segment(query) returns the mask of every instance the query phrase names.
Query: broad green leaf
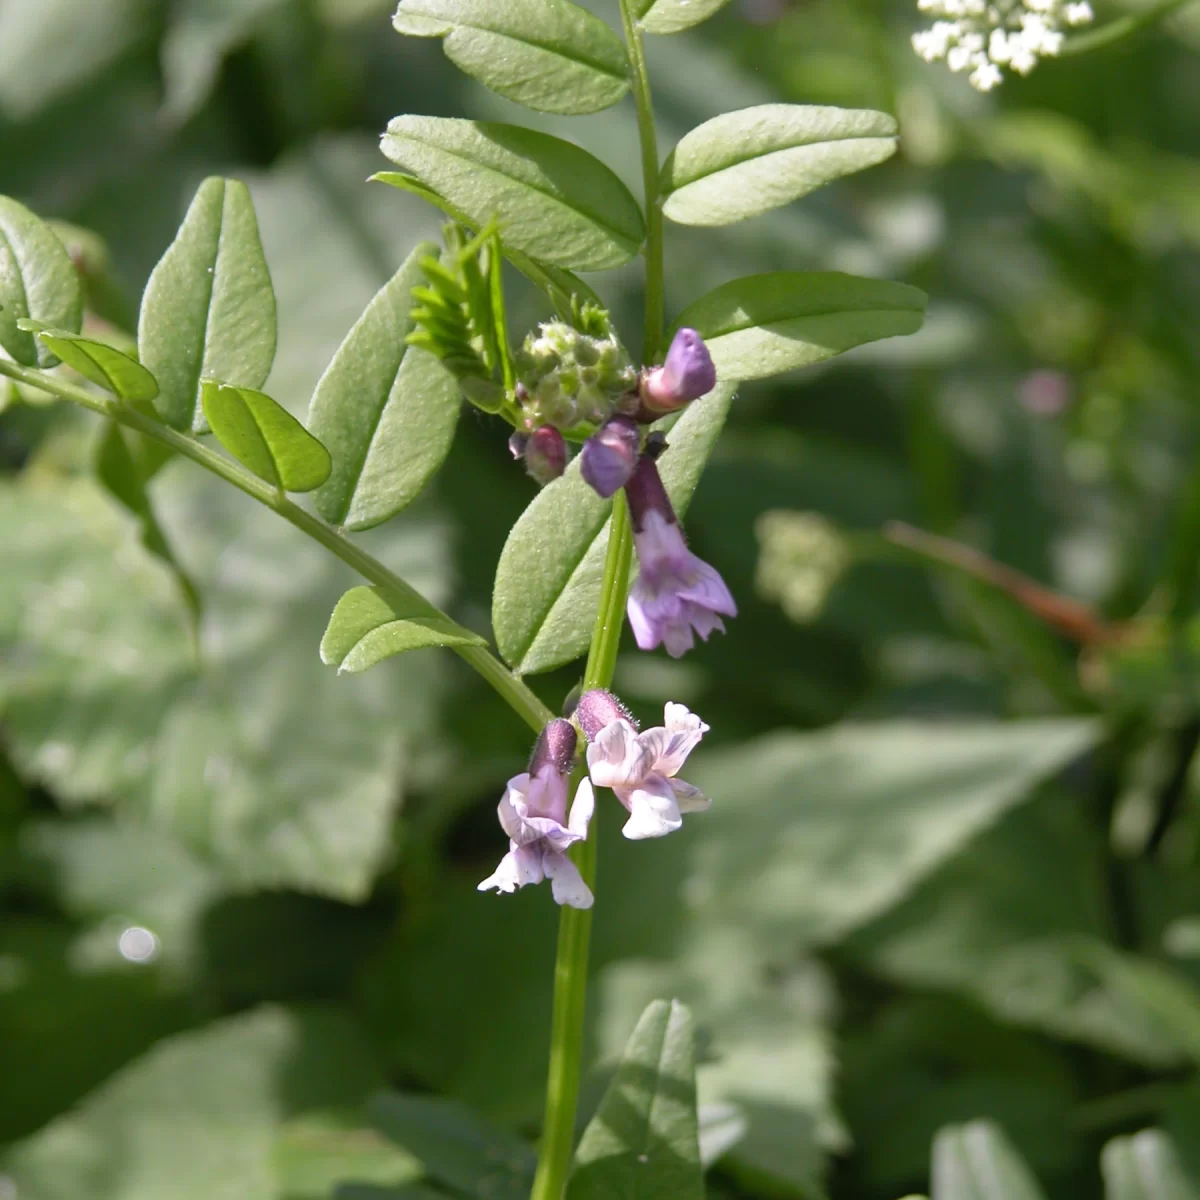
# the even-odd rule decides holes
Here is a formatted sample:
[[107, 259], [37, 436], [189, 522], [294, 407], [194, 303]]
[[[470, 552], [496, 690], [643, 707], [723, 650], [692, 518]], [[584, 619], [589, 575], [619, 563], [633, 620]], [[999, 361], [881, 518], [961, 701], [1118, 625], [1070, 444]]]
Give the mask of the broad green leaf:
[[739, 279], [720, 286], [689, 305], [677, 318], [674, 328], [693, 327], [705, 338], [721, 379], [734, 382], [762, 378], [819, 362], [863, 343], [915, 332], [923, 323], [926, 294], [909, 285], [830, 272], [773, 272]]
[[412, 1183], [424, 1174], [418, 1161], [365, 1124], [365, 1119], [356, 1112], [319, 1112], [296, 1117], [282, 1128], [274, 1146], [273, 1159], [279, 1179], [281, 1195], [288, 1200], [330, 1200], [336, 1189], [338, 1197], [347, 1194], [337, 1187], [345, 1181], [357, 1181], [348, 1188], [371, 1188], [378, 1199], [389, 1196], [420, 1198], [423, 1192]]
[[1105, 1200], [1200, 1200], [1200, 1180], [1193, 1179], [1187, 1171], [1171, 1138], [1159, 1129], [1145, 1129], [1133, 1135], [1114, 1138], [1105, 1145], [1101, 1157], [1101, 1169], [1105, 1186]]
[[330, 1014], [296, 1015], [277, 1008], [264, 1008], [165, 1040], [111, 1078], [76, 1107], [12, 1149], [0, 1165], [21, 1196], [36, 1200], [140, 1200], [154, 1196], [183, 1200], [211, 1200], [216, 1196], [235, 1196], [242, 1200], [279, 1200], [271, 1154], [277, 1130], [289, 1115], [308, 1109], [357, 1104], [378, 1080], [369, 1055], [346, 1019]]
[[898, 124], [892, 116], [880, 112], [824, 106], [766, 104], [718, 116], [688, 133], [671, 152], [662, 170], [663, 213], [670, 219], [685, 225], [721, 227], [787, 204], [836, 179], [882, 162], [896, 152]]
[[390, 122], [381, 144], [384, 155], [481, 225], [496, 216], [503, 242], [543, 263], [578, 270], [602, 270], [622, 265], [638, 253], [645, 231], [640, 207], [623, 183], [607, 166], [575, 145], [549, 135], [510, 125], [434, 117], [400, 116]]
[[[580, 476], [577, 458], [563, 476], [539, 492], [510, 532], [497, 568], [492, 615], [497, 643], [503, 656], [518, 673], [536, 673], [569, 663], [586, 651], [598, 602], [607, 543], [610, 501], [602, 500]], [[685, 512], [704, 465], [723, 426], [733, 395], [733, 387], [721, 386], [689, 406], [669, 432], [670, 448], [658, 463], [664, 482], [679, 515]]]
[[19, 328], [18, 321], [28, 318], [72, 332], [79, 331], [82, 315], [82, 290], [78, 274], [62, 243], [50, 227], [27, 208], [9, 197], [0, 196], [0, 344], [14, 360], [28, 366], [51, 367], [57, 361], [50, 347], [39, 347], [32, 332]]
[[537, 1160], [528, 1144], [488, 1126], [462, 1105], [450, 1100], [391, 1092], [377, 1095], [369, 1102], [368, 1113], [373, 1124], [395, 1143], [416, 1157], [433, 1179], [467, 1195], [497, 1200], [527, 1200]]
[[63, 362], [91, 381], [122, 399], [136, 404], [153, 399], [158, 393], [157, 381], [135, 358], [110, 345], [82, 335], [50, 327], [43, 327], [41, 323], [26, 320], [19, 323], [25, 328], [31, 328], [38, 338]]
[[596, 1114], [581, 1137], [566, 1192], [566, 1200], [606, 1200], [611, 1197], [640, 1197], [646, 1200], [701, 1200], [705, 1193], [698, 1141], [693, 1022], [689, 1010], [677, 1001], [658, 1000], [645, 1010], [628, 1042], [623, 1058]]
[[1044, 1200], [1043, 1194], [1028, 1168], [998, 1126], [982, 1120], [959, 1126], [948, 1126], [939, 1131], [933, 1143], [931, 1200]]
[[431, 617], [422, 612], [405, 613], [400, 611], [374, 587], [360, 586], [350, 590], [338, 601], [321, 642], [320, 651], [322, 661], [328, 665], [336, 665], [340, 672], [357, 673], [395, 655], [411, 650], [439, 646], [486, 645], [484, 638], [444, 617]]
[[450, 450], [462, 401], [455, 380], [429, 352], [405, 344], [410, 329], [411, 289], [424, 280], [418, 261], [438, 250], [431, 242], [418, 245], [389, 282], [380, 290], [348, 334], [319, 381], [311, 401], [308, 421], [313, 432], [329, 449], [333, 462], [332, 473], [313, 498], [316, 508], [329, 522], [360, 531], [381, 523], [411, 503], [439, 467]]
[[252, 388], [235, 386], [205, 379], [201, 385], [202, 409], [213, 433], [230, 454], [263, 480], [286, 491], [305, 492], [317, 488], [329, 477], [331, 464], [330, 453], [300, 422], [269, 396]]
[[618, 102], [629, 88], [628, 65], [622, 41], [605, 22], [568, 0], [402, 0], [392, 22], [400, 34], [442, 37], [447, 57], [469, 75], [501, 95], [536, 110], [566, 114], [593, 113]]
[[200, 186], [175, 239], [152, 272], [143, 296], [137, 334], [140, 361], [158, 380], [160, 392], [154, 403], [163, 421], [175, 428], [208, 431], [201, 405], [201, 379], [216, 379], [230, 385], [258, 389], [266, 382], [277, 344], [275, 299], [249, 192], [242, 182], [211, 177]]
[[669, 34], [679, 32], [700, 23], [713, 15], [726, 4], [729, 0], [635, 0], [634, 7], [639, 16], [639, 23], [644, 31], [656, 34]]

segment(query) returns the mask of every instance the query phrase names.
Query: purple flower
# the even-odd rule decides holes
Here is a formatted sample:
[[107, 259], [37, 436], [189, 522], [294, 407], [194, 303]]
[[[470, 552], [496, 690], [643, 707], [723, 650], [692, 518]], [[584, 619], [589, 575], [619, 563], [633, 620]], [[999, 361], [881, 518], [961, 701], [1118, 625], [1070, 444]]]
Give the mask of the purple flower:
[[705, 641], [713, 630], [725, 631], [721, 616], [736, 617], [737, 607], [719, 572], [688, 550], [686, 543], [653, 459], [643, 454], [626, 488], [640, 570], [629, 595], [627, 611], [637, 644], [645, 651], [663, 644], [671, 656], [677, 658], [693, 648], [695, 633]]
[[594, 792], [587, 778], [581, 782], [567, 817], [567, 783], [577, 737], [571, 724], [558, 718], [547, 726], [537, 742], [529, 771], [511, 778], [498, 807], [499, 822], [510, 839], [510, 851], [503, 857], [494, 873], [478, 885], [478, 889], [509, 893], [549, 877], [555, 902], [583, 909], [592, 907], [593, 895], [566, 852], [573, 843], [585, 840], [594, 805]]
[[[540, 427], [530, 434], [522, 450], [528, 474], [543, 486], [560, 477], [565, 469], [567, 458], [566, 444], [560, 431], [555, 427], [546, 425]], [[514, 440], [510, 438], [510, 450]]]
[[[682, 765], [709, 727], [683, 705], [667, 702], [664, 712], [664, 725], [639, 733], [624, 715], [614, 699], [606, 693], [590, 693], [582, 699], [577, 714], [591, 742], [586, 753], [592, 784], [611, 788], [631, 815], [622, 830], [625, 837], [635, 840], [663, 836], [682, 827], [682, 814], [707, 809], [712, 802], [698, 789], [675, 777]], [[585, 703], [596, 694], [611, 701], [611, 705]]]
[[628, 416], [618, 415], [611, 418], [584, 444], [580, 463], [581, 473], [586, 482], [603, 498], [609, 498], [625, 485], [634, 471], [639, 453], [640, 437], [636, 422]]
[[675, 333], [663, 366], [645, 369], [640, 382], [640, 392], [644, 406], [651, 418], [676, 410], [711, 391], [716, 383], [716, 370], [708, 350], [701, 336], [694, 329], [682, 328]]

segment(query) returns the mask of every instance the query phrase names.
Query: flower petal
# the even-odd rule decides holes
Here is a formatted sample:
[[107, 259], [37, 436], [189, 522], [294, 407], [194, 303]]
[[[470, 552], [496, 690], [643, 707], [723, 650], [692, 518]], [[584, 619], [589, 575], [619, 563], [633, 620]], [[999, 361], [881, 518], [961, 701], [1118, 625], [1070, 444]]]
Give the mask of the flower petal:
[[683, 619], [666, 626], [662, 632], [662, 640], [665, 648], [670, 656], [674, 658], [680, 658], [694, 647], [694, 637], [691, 624], [685, 615]]
[[560, 852], [581, 839], [565, 826], [551, 818], [543, 817], [533, 817], [524, 822], [527, 833], [532, 835], [524, 844], [531, 845], [535, 841], [539, 841], [553, 850]]
[[566, 820], [567, 782], [565, 777], [557, 771], [553, 764], [546, 764], [533, 777], [528, 786], [527, 796], [528, 816], [550, 818], [562, 825]]
[[552, 896], [559, 905], [566, 905], [579, 909], [587, 909], [592, 907], [594, 898], [576, 866], [565, 854], [546, 853], [543, 860], [546, 876], [552, 881]]
[[[684, 706], [667, 704], [667, 727], [654, 727], [641, 733], [638, 739], [651, 760], [651, 771], [668, 778], [675, 776], [709, 727], [691, 714]], [[671, 713], [673, 709], [685, 715], [689, 720]], [[675, 715], [674, 726], [670, 723]]]
[[597, 786], [609, 787], [638, 784], [649, 768], [649, 762], [632, 726], [624, 719], [615, 721], [604, 727], [588, 747], [587, 759], [591, 780]]
[[667, 780], [674, 793], [680, 812], [685, 813], [704, 811], [711, 807], [712, 801], [699, 789], [681, 780], [675, 779]]
[[507, 790], [499, 803], [498, 810], [499, 822], [505, 833], [512, 839], [519, 841], [528, 841], [522, 835], [523, 822], [527, 811], [526, 798], [530, 781], [529, 773], [523, 773], [508, 780]]
[[580, 781], [571, 809], [568, 824], [569, 831], [581, 840], [586, 839], [590, 822], [594, 813], [595, 801], [593, 785], [590, 779], [586, 777]]
[[710, 564], [687, 551], [687, 561], [681, 572], [684, 583], [679, 589], [679, 596], [711, 611], [732, 617], [737, 615], [737, 607], [729, 590], [720, 574]]
[[680, 828], [682, 824], [682, 819], [674, 791], [668, 780], [651, 773], [642, 784], [629, 792], [629, 806], [631, 814], [622, 831], [625, 837], [632, 840], [639, 840], [663, 836]]
[[478, 885], [477, 890], [483, 891], [495, 888], [498, 892], [509, 893], [528, 884], [540, 882], [544, 877], [541, 850], [525, 847], [520, 847], [513, 843], [510, 852], [503, 857], [494, 873]]

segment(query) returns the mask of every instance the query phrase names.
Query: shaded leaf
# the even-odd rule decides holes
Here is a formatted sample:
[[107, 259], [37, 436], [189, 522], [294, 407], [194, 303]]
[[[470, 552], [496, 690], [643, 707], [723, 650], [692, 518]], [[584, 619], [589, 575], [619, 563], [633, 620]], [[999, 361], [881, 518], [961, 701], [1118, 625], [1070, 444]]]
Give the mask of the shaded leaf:
[[528, 1144], [486, 1125], [465, 1107], [451, 1100], [389, 1092], [374, 1096], [367, 1107], [371, 1121], [378, 1129], [421, 1162], [431, 1178], [471, 1196], [486, 1197], [490, 1200], [527, 1200], [537, 1159]]
[[1101, 1171], [1104, 1179], [1106, 1200], [1200, 1200], [1200, 1182], [1189, 1175], [1171, 1139], [1160, 1129], [1145, 1129], [1133, 1135], [1114, 1138], [1105, 1145], [1101, 1157]]
[[705, 1193], [698, 1138], [693, 1023], [689, 1010], [677, 1001], [658, 1000], [645, 1010], [630, 1038], [621, 1061], [596, 1114], [581, 1137], [566, 1192], [566, 1200], [581, 1200], [634, 1195], [650, 1200], [699, 1200]]
[[160, 392], [154, 404], [163, 420], [176, 429], [208, 430], [201, 406], [201, 379], [216, 379], [230, 385], [258, 389], [266, 382], [274, 356], [276, 341], [276, 311], [274, 294], [248, 189], [240, 182], [211, 176], [200, 186], [175, 239], [152, 272], [143, 295], [138, 327], [138, 345], [140, 361], [158, 380]]
[[1043, 1194], [1029, 1170], [999, 1127], [988, 1121], [974, 1121], [964, 1125], [944, 1127], [935, 1138], [933, 1148], [931, 1200], [1044, 1200]]
[[606, 23], [568, 0], [402, 0], [392, 23], [401, 34], [442, 37], [446, 55], [463, 71], [501, 95], [536, 110], [569, 114], [596, 112], [619, 101], [629, 88], [628, 66], [623, 43]]
[[352, 530], [366, 529], [385, 521], [410, 503], [438, 469], [450, 449], [462, 402], [455, 380], [429, 352], [407, 345], [405, 339], [410, 331], [411, 289], [424, 281], [419, 259], [438, 251], [432, 243], [420, 243], [375, 297], [341, 344], [313, 393], [308, 420], [313, 433], [328, 447], [334, 463], [329, 477], [314, 497], [315, 508], [329, 521]]
[[[568, 663], [586, 651], [597, 607], [607, 543], [610, 502], [602, 499], [582, 480], [577, 457], [561, 478], [542, 489], [522, 515], [508, 537], [497, 568], [492, 615], [497, 644], [503, 656], [518, 673], [535, 673]], [[675, 508], [682, 517], [728, 412], [734, 389], [721, 386], [688, 407], [669, 432], [669, 448], [658, 464]]]
[[260, 478], [274, 486], [291, 492], [306, 492], [319, 487], [329, 476], [331, 464], [329, 452], [300, 422], [269, 396], [250, 388], [233, 386], [205, 379], [201, 386], [203, 412], [214, 434], [230, 454]]
[[370, 1188], [377, 1198], [411, 1196], [413, 1200], [419, 1200], [423, 1191], [412, 1183], [423, 1175], [420, 1163], [365, 1124], [365, 1118], [352, 1111], [311, 1113], [291, 1120], [281, 1129], [274, 1146], [273, 1157], [279, 1178], [281, 1195], [288, 1200], [328, 1200], [336, 1192], [338, 1196], [349, 1195], [357, 1188]]
[[727, 225], [789, 203], [838, 178], [887, 160], [898, 148], [897, 123], [891, 115], [873, 111], [809, 105], [767, 104], [720, 115], [686, 134], [671, 153], [662, 170], [663, 213], [680, 224], [703, 226]]
[[668, 34], [678, 32], [700, 23], [713, 15], [726, 4], [729, 0], [635, 0], [634, 7], [640, 18], [639, 23], [646, 32], [657, 34]]
[[39, 322], [24, 320], [18, 323], [33, 332], [60, 360], [97, 385], [124, 400], [136, 403], [151, 400], [158, 394], [157, 381], [137, 360], [128, 354], [103, 342], [64, 330], [44, 326]]
[[0, 344], [14, 360], [28, 366], [51, 367], [57, 361], [51, 347], [38, 345], [33, 333], [18, 326], [26, 317], [73, 333], [79, 330], [82, 317], [82, 288], [77, 271], [61, 241], [49, 226], [23, 205], [6, 196], [0, 196]]
[[721, 379], [735, 381], [764, 378], [821, 361], [865, 342], [916, 332], [923, 322], [926, 297], [919, 289], [900, 283], [862, 278], [833, 272], [775, 272], [729, 281], [692, 303], [679, 315], [674, 327], [692, 326], [705, 338]]
[[328, 665], [336, 665], [340, 672], [358, 673], [392, 656], [411, 650], [439, 646], [486, 645], [485, 639], [447, 618], [429, 617], [422, 612], [402, 613], [374, 587], [360, 586], [350, 590], [338, 601], [321, 642], [320, 651], [322, 661]]
[[543, 133], [510, 125], [434, 117], [400, 116], [390, 122], [381, 144], [384, 155], [481, 225], [496, 216], [503, 242], [543, 263], [579, 270], [601, 270], [621, 265], [637, 255], [645, 232], [640, 207], [623, 183], [607, 166], [575, 145]]

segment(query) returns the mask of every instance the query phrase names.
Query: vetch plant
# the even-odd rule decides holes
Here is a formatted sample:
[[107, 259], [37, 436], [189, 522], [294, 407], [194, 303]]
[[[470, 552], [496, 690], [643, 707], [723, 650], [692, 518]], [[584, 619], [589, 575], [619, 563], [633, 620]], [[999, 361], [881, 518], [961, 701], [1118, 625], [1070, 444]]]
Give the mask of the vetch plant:
[[[686, 135], [664, 160], [660, 152], [643, 39], [685, 31], [721, 8], [721, 0], [613, 0], [612, 25], [567, 0], [402, 0], [393, 22], [400, 34], [441, 39], [448, 58], [491, 90], [534, 109], [566, 115], [595, 112], [632, 97], [643, 172], [640, 202], [609, 167], [571, 142], [515, 125], [404, 114], [389, 122], [380, 147], [393, 167], [374, 179], [423, 198], [447, 216], [443, 245], [419, 244], [350, 329], [316, 387], [303, 423], [267, 391], [276, 342], [276, 302], [249, 191], [237, 180], [206, 179], [143, 293], [135, 352], [82, 333], [82, 294], [77, 270], [53, 230], [16, 200], [0, 200], [0, 374], [99, 414], [125, 468], [115, 494], [154, 530], [151, 479], [167, 457], [187, 458], [273, 511], [363, 577], [335, 606], [319, 648], [324, 663], [358, 673], [415, 648], [445, 647], [478, 673], [538, 737], [528, 771], [511, 779], [497, 813], [509, 848], [481, 889], [509, 892], [548, 878], [561, 913], [545, 1112], [532, 1195], [537, 1200], [603, 1195], [700, 1196], [690, 1017], [676, 1004], [648, 1008], [597, 1119], [575, 1146], [592, 905], [605, 903], [597, 872], [593, 788], [610, 789], [627, 812], [625, 836], [649, 840], [674, 831], [711, 801], [677, 775], [709, 727], [680, 704], [667, 704], [663, 725], [640, 731], [610, 690], [626, 612], [638, 647], [682, 656], [738, 610], [717, 569], [688, 550], [680, 521], [740, 384], [818, 362], [868, 341], [915, 332], [922, 324], [925, 295], [907, 285], [834, 273], [784, 270], [734, 279], [693, 301], [667, 326], [663, 221], [712, 227], [752, 218], [889, 157], [897, 146], [896, 121], [881, 112], [773, 103], [715, 116]], [[446, 460], [464, 400], [493, 421], [497, 456], [509, 449], [541, 487], [509, 534], [496, 570], [490, 638], [454, 620], [362, 547], [354, 535], [398, 516]], [[576, 273], [616, 269], [640, 256], [646, 272], [642, 363], [635, 363], [600, 296]], [[501, 266], [506, 260], [542, 292], [546, 314], [536, 329], [510, 341]], [[523, 678], [586, 656], [577, 707], [556, 717]], [[645, 1070], [671, 1074], [671, 1103], [658, 1104]], [[146, 542], [189, 585], [160, 530]]]

